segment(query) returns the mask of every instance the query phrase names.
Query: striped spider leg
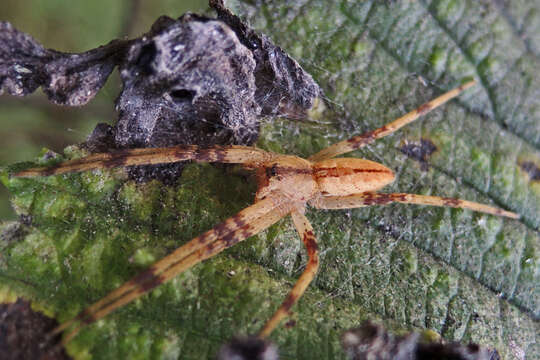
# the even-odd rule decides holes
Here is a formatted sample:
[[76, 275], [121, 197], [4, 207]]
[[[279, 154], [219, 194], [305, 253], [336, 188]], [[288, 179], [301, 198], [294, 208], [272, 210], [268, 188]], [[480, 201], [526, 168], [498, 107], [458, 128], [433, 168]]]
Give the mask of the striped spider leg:
[[[475, 211], [517, 219], [519, 215], [508, 211], [478, 203], [459, 199], [414, 194], [396, 193], [368, 193], [349, 194], [345, 196], [331, 196], [318, 198], [310, 203], [313, 207], [324, 209], [341, 209], [354, 208], [375, 205], [383, 205], [394, 202], [409, 204], [426, 205], [469, 209]], [[321, 161], [356, 150], [369, 144], [378, 139], [391, 134], [425, 114], [438, 107], [457, 96], [465, 90], [475, 85], [476, 81], [470, 81], [458, 87], [445, 93], [397, 119], [377, 129], [334, 144], [311, 156], [308, 160], [315, 161]]]
[[[272, 225], [291, 211], [293, 205], [284, 198], [268, 196], [243, 210], [177, 249], [81, 312], [77, 316], [54, 329], [52, 333], [57, 334], [77, 324], [63, 339], [63, 343], [68, 343], [80, 330], [83, 326], [93, 323], [118, 308], [134, 300], [187, 269], [256, 234]], [[177, 146], [168, 148], [152, 148], [123, 150], [109, 153], [94, 154], [83, 158], [64, 162], [51, 167], [41, 167], [24, 170], [12, 175], [18, 177], [45, 176], [107, 168], [126, 166], [167, 163], [190, 160], [201, 162], [240, 163], [250, 170], [274, 159], [275, 155], [256, 148], [239, 146], [216, 147], [203, 149], [196, 146]]]
[[18, 172], [13, 176], [43, 176], [96, 169], [136, 165], [166, 163], [189, 160], [201, 162], [237, 163], [257, 172], [258, 188], [254, 204], [182, 246], [83, 311], [73, 319], [60, 325], [54, 332], [58, 333], [78, 324], [63, 340], [67, 343], [83, 326], [91, 323], [133, 300], [196, 264], [217, 254], [225, 249], [258, 233], [289, 214], [307, 250], [309, 260], [304, 271], [284, 301], [260, 332], [259, 337], [267, 337], [289, 313], [290, 309], [302, 295], [316, 274], [319, 262], [316, 239], [311, 224], [303, 214], [307, 203], [317, 208], [338, 209], [387, 204], [391, 202], [461, 208], [518, 219], [517, 214], [489, 206], [464, 200], [402, 193], [387, 194], [374, 192], [395, 180], [393, 172], [381, 164], [363, 159], [333, 157], [362, 147], [377, 139], [388, 135], [433, 109], [443, 104], [475, 83], [469, 82], [442, 95], [400, 118], [380, 128], [338, 143], [324, 149], [307, 160], [296, 156], [271, 153], [253, 147], [237, 146], [216, 147], [204, 149], [194, 145], [165, 148], [134, 149], [94, 155], [49, 167], [33, 168]]
[[334, 144], [309, 157], [309, 160], [316, 161], [327, 159], [350, 152], [365, 146], [373, 142], [377, 139], [390, 135], [404, 126], [416, 120], [420, 117], [426, 114], [432, 110], [442, 105], [453, 98], [457, 96], [465, 90], [475, 85], [477, 83], [473, 80], [447, 92], [432, 100], [422, 105], [416, 109], [389, 123], [379, 128]]
[[317, 272], [319, 264], [318, 247], [316, 239], [311, 225], [309, 221], [305, 216], [303, 210], [295, 210], [290, 213], [295, 226], [306, 248], [308, 255], [308, 261], [305, 269], [282, 304], [274, 314], [267, 322], [263, 328], [259, 333], [259, 337], [267, 337], [279, 324], [282, 319], [289, 315], [290, 309], [303, 294], [315, 276]]
[[53, 330], [53, 334], [59, 333], [77, 323], [81, 323], [63, 338], [63, 342], [67, 343], [77, 334], [82, 327], [102, 318], [116, 309], [138, 298], [156, 287], [195, 265], [252, 236], [266, 229], [284, 216], [283, 212], [290, 209], [290, 204], [284, 203], [277, 199], [268, 198], [248, 207], [213, 228], [190, 241], [134, 277], [106, 296], [84, 310], [74, 318], [62, 324]]
[[467, 209], [479, 212], [516, 219], [520, 218], [518, 214], [487, 205], [460, 199], [404, 193], [384, 193], [366, 192], [364, 193], [356, 194], [345, 196], [331, 196], [317, 199], [310, 204], [316, 208], [323, 209], [346, 209], [376, 205], [385, 205], [394, 202], [408, 204], [426, 205]]

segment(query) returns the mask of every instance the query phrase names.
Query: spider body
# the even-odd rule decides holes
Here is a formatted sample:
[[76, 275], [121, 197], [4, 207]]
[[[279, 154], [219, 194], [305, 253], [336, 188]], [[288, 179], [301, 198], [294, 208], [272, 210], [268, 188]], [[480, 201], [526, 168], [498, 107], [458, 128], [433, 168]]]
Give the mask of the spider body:
[[344, 196], [378, 190], [395, 180], [393, 171], [381, 164], [369, 160], [353, 158], [338, 158], [336, 159], [329, 159], [317, 162], [313, 165], [314, 173], [314, 177], [318, 185], [321, 195], [326, 196]]
[[278, 198], [286, 198], [300, 208], [305, 206], [307, 202], [318, 204], [321, 197], [332, 196], [344, 196], [378, 190], [395, 180], [392, 170], [378, 163], [366, 159], [350, 158], [337, 158], [314, 162], [295, 156], [288, 156], [276, 155], [276, 158], [259, 166], [257, 171], [258, 185], [258, 190], [255, 197], [256, 201], [269, 197]]
[[276, 154], [252, 147], [232, 146], [204, 148], [194, 145], [159, 148], [132, 149], [109, 153], [95, 154], [49, 167], [31, 168], [12, 175], [21, 177], [54, 175], [69, 172], [125, 166], [170, 163], [188, 160], [202, 162], [235, 163], [257, 172], [258, 188], [255, 197], [255, 203], [185, 244], [80, 313], [73, 319], [64, 323], [55, 329], [54, 334], [78, 324], [63, 340], [67, 342], [76, 335], [81, 327], [91, 323], [137, 298], [196, 264], [264, 230], [285, 216], [291, 215], [294, 224], [307, 250], [308, 260], [304, 271], [281, 305], [259, 333], [259, 337], [266, 337], [278, 326], [281, 320], [290, 314], [290, 310], [316, 275], [319, 263], [317, 243], [313, 228], [304, 214], [306, 205], [324, 209], [343, 209], [386, 204], [394, 202], [469, 209], [489, 214], [517, 219], [518, 214], [482, 204], [459, 199], [403, 193], [382, 193], [374, 192], [395, 180], [393, 172], [382, 164], [363, 159], [333, 157], [352, 151], [390, 134], [458, 95], [467, 88], [475, 85], [473, 80], [444, 94], [380, 128], [332, 145], [307, 159], [291, 155]]

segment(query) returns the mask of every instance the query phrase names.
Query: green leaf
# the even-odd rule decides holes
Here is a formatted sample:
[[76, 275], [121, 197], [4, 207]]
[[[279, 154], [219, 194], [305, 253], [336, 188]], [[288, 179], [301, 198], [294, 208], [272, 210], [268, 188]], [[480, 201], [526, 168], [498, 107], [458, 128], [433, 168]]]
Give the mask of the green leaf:
[[[325, 112], [313, 114], [314, 122], [268, 119], [263, 123], [259, 146], [281, 152], [307, 156], [336, 141], [380, 126], [472, 76], [480, 84], [427, 117], [351, 155], [384, 163], [395, 171], [398, 179], [386, 190], [457, 197], [499, 206], [519, 213], [523, 219], [516, 221], [460, 210], [398, 205], [341, 211], [308, 211], [320, 244], [321, 268], [316, 280], [293, 310], [294, 326], [280, 327], [270, 337], [278, 344], [283, 359], [344, 358], [338, 339], [342, 331], [368, 319], [381, 321], [392, 330], [430, 328], [448, 340], [471, 341], [497, 348], [503, 358], [540, 357], [538, 342], [540, 307], [540, 185], [527, 163], [540, 167], [540, 134], [538, 88], [539, 47], [534, 36], [538, 27], [538, 5], [468, 1], [330, 2], [316, 0], [267, 4], [234, 2], [233, 9], [290, 53], [318, 80], [328, 101]], [[237, 172], [208, 165], [188, 165], [178, 186], [165, 187], [156, 182], [140, 185], [127, 180], [122, 169], [33, 179], [9, 178], [12, 168], [4, 169], [1, 179], [12, 195], [17, 213], [28, 215], [32, 225], [5, 223], [2, 228], [0, 268], [1, 288], [32, 300], [63, 322], [165, 254], [253, 202], [254, 182]], [[69, 344], [68, 350], [79, 358], [197, 358], [212, 357], [223, 342], [238, 334], [256, 333], [281, 302], [304, 267], [306, 254], [288, 218], [263, 233], [192, 269], [85, 330]], [[418, 143], [427, 139], [438, 149], [427, 158], [429, 168], [399, 151], [405, 143]], [[83, 155], [72, 147], [69, 158]]]

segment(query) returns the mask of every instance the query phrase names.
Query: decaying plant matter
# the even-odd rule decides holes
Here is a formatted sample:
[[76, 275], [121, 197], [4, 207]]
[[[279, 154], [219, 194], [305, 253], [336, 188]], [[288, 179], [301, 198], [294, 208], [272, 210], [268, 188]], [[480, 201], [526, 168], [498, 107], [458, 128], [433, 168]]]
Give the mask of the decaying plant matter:
[[[0, 95], [5, 92], [18, 96], [26, 96], [41, 87], [51, 101], [59, 105], [82, 106], [91, 100], [105, 83], [114, 68], [118, 66], [123, 87], [116, 101], [118, 120], [114, 126], [99, 124], [84, 145], [92, 152], [103, 152], [112, 150], [147, 147], [163, 147], [184, 144], [196, 144], [207, 147], [214, 145], [250, 145], [257, 141], [260, 117], [271, 115], [302, 119], [320, 93], [319, 87], [297, 62], [263, 35], [258, 34], [225, 8], [222, 1], [210, 1], [217, 14], [217, 20], [189, 12], [176, 20], [163, 16], [156, 20], [149, 31], [138, 38], [127, 40], [114, 40], [106, 45], [82, 53], [72, 54], [46, 49], [28, 34], [22, 33], [6, 22], [0, 22]], [[131, 177], [139, 181], [156, 178], [169, 183], [177, 179], [183, 166], [181, 163], [130, 169]]]

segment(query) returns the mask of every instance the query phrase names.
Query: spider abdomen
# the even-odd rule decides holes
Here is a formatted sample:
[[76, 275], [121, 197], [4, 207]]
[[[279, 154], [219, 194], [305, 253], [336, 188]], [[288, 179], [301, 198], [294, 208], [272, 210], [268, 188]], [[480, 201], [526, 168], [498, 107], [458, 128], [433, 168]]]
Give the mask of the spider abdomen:
[[353, 158], [339, 158], [325, 160], [318, 162], [313, 165], [313, 176], [322, 195], [329, 196], [343, 196], [378, 190], [394, 180], [394, 173], [388, 168], [383, 165], [369, 160]]

